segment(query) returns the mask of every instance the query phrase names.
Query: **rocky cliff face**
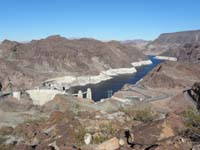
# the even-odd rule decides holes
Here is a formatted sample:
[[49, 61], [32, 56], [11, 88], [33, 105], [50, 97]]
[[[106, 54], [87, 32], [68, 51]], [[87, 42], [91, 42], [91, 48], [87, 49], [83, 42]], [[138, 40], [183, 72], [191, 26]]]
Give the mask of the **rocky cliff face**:
[[120, 68], [131, 67], [131, 62], [136, 62], [142, 60], [147, 60], [147, 57], [135, 48], [129, 46], [123, 45], [118, 42], [113, 41], [111, 42], [102, 42], [97, 40], [84, 38], [82, 39], [78, 39], [70, 40], [60, 36], [51, 36], [47, 38], [39, 40], [34, 40], [28, 43], [20, 43], [7, 40], [3, 41], [0, 46], [0, 59], [1, 63], [0, 68], [1, 68], [0, 79], [5, 83], [5, 78], [9, 77], [14, 82], [20, 82], [19, 85], [23, 83], [26, 84], [28, 83], [23, 81], [27, 78], [30, 84], [35, 83], [35, 80], [40, 81], [47, 78], [65, 75], [95, 75], [104, 70], [112, 68]]
[[168, 50], [165, 52], [160, 55], [168, 56], [177, 57], [179, 61], [182, 61], [192, 63], [200, 63], [200, 42], [195, 42], [191, 43], [185, 43], [174, 49]]
[[174, 88], [178, 88], [182, 89], [186, 87], [190, 87], [192, 86], [194, 82], [196, 82], [200, 80], [200, 65], [198, 64], [194, 64], [179, 62], [167, 62], [159, 65], [150, 72], [144, 79], [141, 83], [142, 84], [149, 87], [160, 88], [169, 88], [167, 89]]
[[[169, 33], [161, 34], [157, 39], [150, 43], [146, 46], [146, 53], [157, 54], [161, 54], [167, 51], [167, 53], [169, 56], [171, 52], [172, 51], [176, 51], [181, 48], [179, 47], [184, 47], [185, 44], [190, 43], [199, 43], [200, 41], [200, 30], [195, 30], [197, 31], [187, 31], [181, 32]], [[171, 54], [171, 55], [175, 55], [173, 54]]]
[[195, 30], [197, 31], [185, 31], [181, 32], [169, 33], [165, 33], [160, 35], [158, 39], [157, 39], [152, 43], [160, 43], [165, 44], [169, 43], [174, 44], [172, 43], [177, 44], [175, 43], [180, 44], [195, 42], [200, 41], [200, 30]]

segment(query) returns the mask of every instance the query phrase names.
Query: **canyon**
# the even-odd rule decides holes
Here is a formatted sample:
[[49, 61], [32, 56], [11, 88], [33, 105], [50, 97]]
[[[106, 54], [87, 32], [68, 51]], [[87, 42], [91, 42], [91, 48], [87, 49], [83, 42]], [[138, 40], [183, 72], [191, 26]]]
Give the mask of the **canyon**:
[[[104, 42], [93, 39], [84, 38], [80, 39], [68, 39], [57, 35], [48, 37], [40, 40], [34, 40], [24, 43], [6, 40], [0, 44], [0, 82], [2, 86], [1, 91], [4, 95], [0, 99], [0, 149], [7, 150], [15, 150], [19, 149], [32, 150], [48, 150], [52, 149], [59, 150], [127, 150], [131, 149], [142, 150], [152, 150], [175, 149], [187, 150], [192, 149], [196, 150], [200, 144], [199, 137], [198, 123], [194, 122], [200, 118], [198, 111], [199, 103], [199, 96], [200, 66], [199, 57], [200, 51], [199, 47], [200, 41], [199, 37], [200, 30], [162, 34], [154, 41], [133, 40], [125, 41], [114, 41]], [[146, 72], [135, 82], [123, 83], [122, 88], [114, 92], [108, 97], [95, 102], [92, 99], [92, 95], [85, 98], [81, 96], [74, 95], [68, 91], [71, 87], [82, 86], [87, 87], [87, 91], [93, 90], [90, 85], [97, 86], [112, 79], [125, 75], [133, 76], [146, 68]], [[158, 60], [162, 60], [154, 66], [148, 69], [148, 66], [153, 65], [152, 61]], [[155, 60], [150, 61], [148, 55], [156, 55], [152, 56]], [[38, 103], [33, 100], [32, 93], [37, 100], [39, 96]], [[45, 100], [50, 96], [50, 100]]]
[[[57, 35], [55, 36], [51, 36], [45, 39], [38, 40], [34, 40], [30, 42], [26, 43], [20, 43], [13, 41], [5, 40], [1, 43], [0, 48], [1, 74], [0, 78], [2, 83], [7, 82], [9, 77], [13, 82], [16, 87], [30, 88], [35, 86], [39, 83], [45, 80], [55, 77], [70, 76], [70, 75], [75, 77], [80, 76], [84, 76], [91, 75], [89, 76], [101, 75], [95, 78], [100, 78], [105, 74], [112, 74], [118, 71], [117, 69], [122, 68], [129, 68], [133, 67], [130, 63], [143, 61], [148, 60], [147, 56], [146, 56], [136, 48], [134, 48], [120, 44], [120, 42], [113, 41], [109, 42], [102, 42], [97, 40], [91, 39], [73, 39], [71, 40]], [[122, 72], [126, 73], [127, 71], [132, 73], [136, 71], [133, 69], [123, 69]], [[24, 79], [28, 80], [29, 82], [24, 82]], [[7, 78], [4, 78], [5, 75]]]

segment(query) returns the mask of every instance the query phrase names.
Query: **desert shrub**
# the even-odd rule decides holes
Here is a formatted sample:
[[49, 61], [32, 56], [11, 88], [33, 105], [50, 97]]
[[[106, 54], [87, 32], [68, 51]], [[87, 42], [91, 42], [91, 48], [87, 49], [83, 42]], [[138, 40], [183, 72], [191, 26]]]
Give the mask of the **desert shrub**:
[[98, 136], [93, 136], [93, 138], [92, 143], [95, 144], [99, 144], [107, 140], [109, 138], [104, 136], [105, 135], [96, 135]]
[[184, 135], [195, 141], [197, 140], [200, 141], [200, 114], [199, 112], [194, 110], [195, 109], [188, 108], [183, 114], [184, 119], [184, 123], [186, 127], [186, 130], [184, 131]]
[[184, 112], [183, 115], [185, 119], [184, 122], [186, 126], [187, 127], [193, 130], [194, 130], [200, 134], [200, 113], [191, 109], [190, 107], [189, 109]]
[[115, 136], [116, 131], [114, 127], [113, 126], [112, 122], [109, 122], [101, 124], [99, 129], [97, 132], [97, 130], [92, 131], [92, 129], [87, 129], [86, 127], [82, 126], [78, 127], [77, 130], [76, 132], [75, 130], [75, 138], [77, 142], [78, 145], [80, 145], [84, 144], [84, 135], [85, 137], [86, 133], [90, 133], [92, 136], [92, 143], [94, 144], [98, 144], [103, 142], [114, 136]]
[[46, 121], [47, 119], [47, 117], [43, 117], [39, 116], [38, 118], [32, 118], [34, 117], [26, 118], [25, 117], [24, 123], [28, 124], [37, 123], [42, 123]]
[[4, 143], [6, 140], [7, 139], [1, 136], [0, 137], [0, 145]]
[[136, 111], [134, 116], [134, 120], [141, 121], [147, 123], [145, 122], [149, 122], [153, 121], [154, 117], [150, 108], [145, 108], [141, 110], [138, 110]]
[[77, 143], [82, 144], [84, 144], [84, 137], [87, 132], [88, 134], [88, 130], [85, 128], [86, 127], [80, 126], [75, 134], [75, 138], [77, 142]]
[[7, 126], [3, 127], [0, 129], [0, 135], [3, 136], [9, 135], [13, 132], [13, 128], [11, 127], [5, 127]]
[[109, 137], [114, 135], [115, 134], [115, 130], [111, 122], [104, 124], [101, 125], [101, 132], [105, 135]]
[[116, 133], [116, 130], [113, 126], [112, 122], [108, 122], [100, 125], [100, 130], [98, 134], [94, 134], [93, 137], [92, 143], [94, 144], [98, 144], [103, 142], [111, 138], [112, 137], [114, 137]]
[[126, 108], [122, 108], [119, 110], [123, 112], [133, 120], [145, 122], [145, 123], [148, 122], [153, 121], [155, 117], [156, 116], [152, 113], [154, 112], [152, 111], [150, 106], [142, 105], [138, 105], [138, 106]]

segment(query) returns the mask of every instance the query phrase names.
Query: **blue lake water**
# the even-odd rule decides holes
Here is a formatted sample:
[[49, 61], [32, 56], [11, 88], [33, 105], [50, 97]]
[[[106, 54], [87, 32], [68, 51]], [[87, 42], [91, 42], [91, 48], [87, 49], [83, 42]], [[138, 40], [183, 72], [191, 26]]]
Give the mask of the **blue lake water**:
[[152, 64], [145, 66], [139, 67], [137, 68], [137, 72], [133, 74], [123, 75], [117, 76], [109, 80], [96, 84], [90, 84], [85, 86], [81, 86], [73, 87], [69, 89], [71, 93], [78, 93], [78, 90], [86, 91], [89, 86], [92, 90], [92, 97], [94, 101], [98, 101], [102, 99], [110, 97], [111, 95], [118, 91], [126, 84], [134, 84], [144, 77], [148, 72], [149, 72], [155, 67], [162, 62], [164, 61], [156, 59], [155, 60], [154, 56], [149, 56], [149, 58], [152, 62]]

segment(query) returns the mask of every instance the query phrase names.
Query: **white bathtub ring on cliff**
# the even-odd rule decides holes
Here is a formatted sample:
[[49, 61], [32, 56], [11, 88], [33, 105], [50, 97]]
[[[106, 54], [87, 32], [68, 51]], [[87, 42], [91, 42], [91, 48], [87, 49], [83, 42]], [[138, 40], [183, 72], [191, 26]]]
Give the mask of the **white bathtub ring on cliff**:
[[177, 61], [177, 58], [176, 57], [172, 57], [162, 56], [155, 56], [156, 59], [163, 60], [173, 61]]
[[90, 84], [96, 84], [101, 82], [104, 81], [112, 79], [115, 76], [125, 74], [132, 74], [137, 72], [137, 71], [135, 67], [152, 64], [151, 60], [147, 60], [145, 61], [135, 62], [131, 63], [133, 67], [127, 68], [110, 69], [105, 71], [102, 71], [99, 75], [93, 76], [81, 76], [77, 77], [73, 76], [67, 76], [50, 79], [45, 81], [47, 83], [51, 82], [52, 83], [69, 85], [65, 87], [67, 88], [66, 89], [71, 87], [80, 86], [84, 86]]

